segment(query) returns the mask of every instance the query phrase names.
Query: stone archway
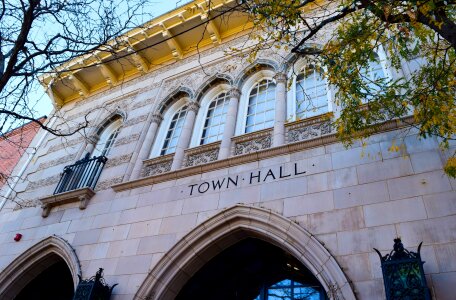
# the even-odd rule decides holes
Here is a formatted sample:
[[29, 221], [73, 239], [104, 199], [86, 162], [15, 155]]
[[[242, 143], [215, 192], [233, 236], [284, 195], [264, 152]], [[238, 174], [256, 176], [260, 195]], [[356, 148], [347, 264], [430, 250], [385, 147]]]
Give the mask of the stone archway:
[[71, 273], [74, 289], [77, 286], [81, 272], [79, 261], [73, 248], [63, 239], [57, 236], [52, 236], [45, 239], [31, 247], [23, 253], [7, 266], [0, 274], [0, 299], [14, 299], [27, 284], [51, 265], [59, 261], [63, 261], [66, 265]]
[[135, 299], [158, 299], [162, 300], [174, 299], [186, 282], [204, 265], [223, 250], [248, 237], [254, 237], [270, 243], [286, 251], [301, 262], [320, 282], [330, 299], [342, 299], [349, 300], [356, 299], [353, 291], [345, 275], [334, 258], [315, 237], [294, 222], [274, 212], [260, 208], [244, 205], [237, 205], [219, 213], [198, 226], [178, 242], [157, 264], [145, 280], [136, 294]]

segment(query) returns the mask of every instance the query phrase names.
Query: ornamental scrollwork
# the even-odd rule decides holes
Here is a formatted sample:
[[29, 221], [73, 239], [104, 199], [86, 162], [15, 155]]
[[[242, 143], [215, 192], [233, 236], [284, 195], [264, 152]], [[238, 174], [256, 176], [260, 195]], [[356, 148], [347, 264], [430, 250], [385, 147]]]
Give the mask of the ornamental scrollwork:
[[321, 123], [304, 126], [303, 127], [291, 128], [288, 131], [288, 141], [289, 143], [307, 140], [311, 139], [327, 134], [331, 133], [332, 129], [330, 121], [326, 121]]
[[251, 153], [261, 150], [270, 148], [272, 144], [272, 139], [270, 135], [267, 136], [259, 137], [255, 139], [250, 140], [243, 142], [239, 142], [235, 144], [234, 155], [239, 155]]
[[187, 156], [184, 163], [184, 167], [188, 167], [195, 166], [211, 162], [217, 160], [219, 149], [213, 149], [208, 151], [207, 151], [190, 155]]

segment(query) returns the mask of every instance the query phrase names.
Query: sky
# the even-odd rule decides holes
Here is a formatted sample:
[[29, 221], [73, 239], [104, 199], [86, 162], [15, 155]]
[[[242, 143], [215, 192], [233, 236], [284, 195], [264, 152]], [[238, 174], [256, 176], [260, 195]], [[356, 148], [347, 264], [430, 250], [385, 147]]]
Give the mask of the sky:
[[[148, 6], [153, 10], [152, 13], [154, 17], [159, 16], [177, 7], [185, 4], [192, 1], [190, 0], [155, 0], [153, 4]], [[51, 100], [45, 92], [43, 88], [37, 92], [36, 98], [37, 100], [37, 105], [34, 107], [37, 112], [35, 115], [37, 117], [48, 115], [52, 110], [52, 105]]]

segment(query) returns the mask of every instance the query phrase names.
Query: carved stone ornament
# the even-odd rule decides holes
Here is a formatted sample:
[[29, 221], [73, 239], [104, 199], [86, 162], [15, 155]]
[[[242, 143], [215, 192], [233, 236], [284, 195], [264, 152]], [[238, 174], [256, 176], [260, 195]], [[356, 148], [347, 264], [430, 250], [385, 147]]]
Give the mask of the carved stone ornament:
[[286, 83], [287, 79], [287, 78], [286, 74], [282, 73], [276, 73], [273, 78], [275, 79], [276, 83]]
[[232, 97], [239, 99], [241, 95], [241, 91], [238, 88], [234, 87], [232, 88], [231, 88], [229, 92], [229, 96]]
[[171, 170], [171, 166], [173, 161], [174, 153], [167, 155], [148, 160], [144, 162], [144, 166], [142, 172], [142, 177], [145, 177], [152, 176], [168, 172]]
[[288, 132], [288, 142], [295, 142], [307, 140], [331, 133], [331, 123], [328, 121], [322, 123], [291, 129]]
[[185, 151], [184, 167], [188, 167], [195, 166], [211, 162], [217, 160], [220, 146], [220, 142], [217, 142], [209, 144], [200, 146], [196, 148], [189, 149]]
[[197, 113], [200, 107], [201, 106], [197, 103], [193, 101], [192, 101], [187, 104], [188, 110], [189, 111], [195, 111], [193, 112]]
[[153, 123], [160, 124], [163, 119], [163, 116], [162, 115], [158, 113], [154, 113], [152, 116], [151, 121]]
[[79, 189], [70, 191], [46, 197], [39, 199], [42, 204], [43, 211], [41, 216], [45, 218], [48, 216], [52, 207], [68, 203], [77, 202], [79, 201], [79, 208], [82, 210], [86, 208], [89, 200], [95, 195], [95, 192], [89, 187]]
[[271, 130], [266, 131], [262, 131], [253, 133], [254, 134], [245, 135], [239, 138], [234, 139], [235, 146], [234, 147], [234, 155], [239, 155], [246, 154], [254, 152], [265, 149], [271, 148], [272, 144], [272, 139]]

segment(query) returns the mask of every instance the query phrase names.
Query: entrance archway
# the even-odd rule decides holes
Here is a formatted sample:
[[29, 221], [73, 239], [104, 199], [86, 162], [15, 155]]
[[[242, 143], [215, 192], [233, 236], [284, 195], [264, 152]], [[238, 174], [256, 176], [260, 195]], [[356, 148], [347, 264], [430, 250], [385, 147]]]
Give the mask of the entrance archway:
[[294, 222], [280, 215], [269, 210], [245, 205], [237, 205], [219, 213], [198, 226], [178, 242], [157, 264], [145, 280], [136, 294], [135, 299], [158, 299], [162, 300], [175, 299], [180, 293], [188, 282], [207, 264], [215, 257], [232, 246], [241, 242], [246, 239], [257, 239], [272, 245], [280, 249], [298, 262], [316, 279], [327, 295], [328, 299], [356, 299], [349, 282], [334, 258], [315, 237]]
[[[29, 295], [34, 295], [33, 299], [67, 299], [71, 299], [76, 286], [81, 275], [81, 269], [76, 254], [69, 244], [61, 238], [56, 236], [52, 236], [45, 239], [31, 247], [17, 258], [0, 273], [0, 299], [31, 299]], [[43, 295], [43, 297], [39, 298], [38, 295]]]
[[282, 249], [262, 240], [254, 238], [247, 238], [224, 250], [212, 259], [193, 275], [191, 279], [185, 284], [177, 296], [175, 300], [188, 300], [192, 299], [207, 300], [217, 299], [224, 300], [326, 300], [327, 296], [319, 281], [313, 276], [301, 262], [287, 253]]

